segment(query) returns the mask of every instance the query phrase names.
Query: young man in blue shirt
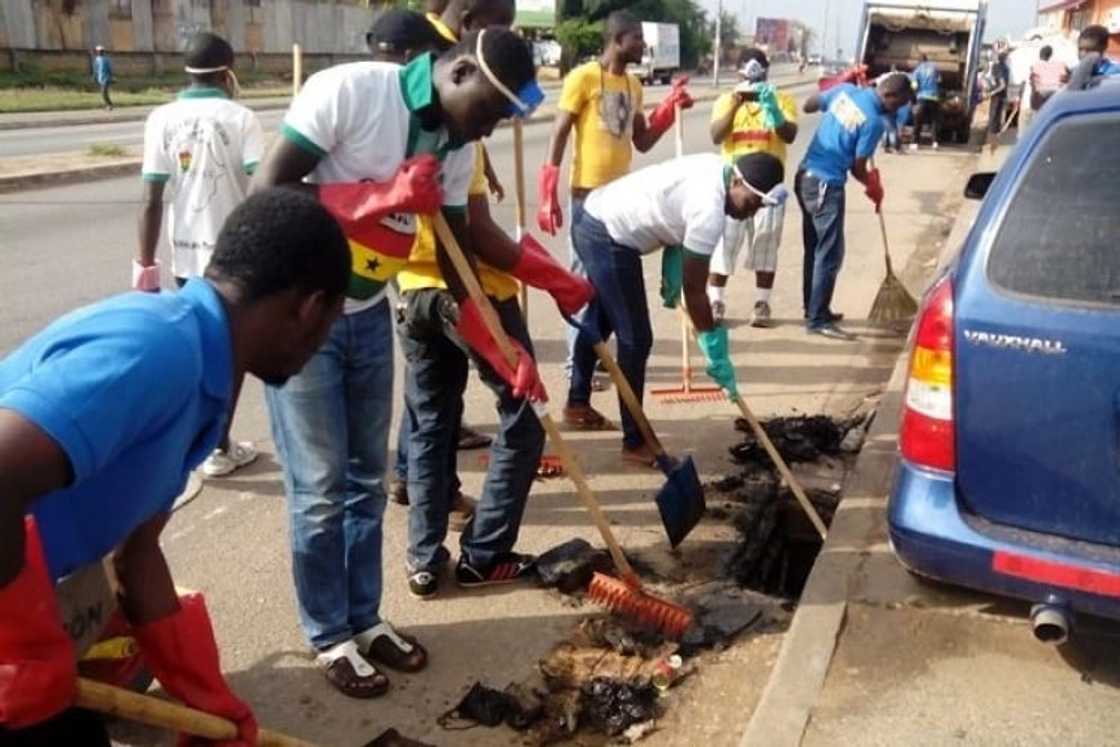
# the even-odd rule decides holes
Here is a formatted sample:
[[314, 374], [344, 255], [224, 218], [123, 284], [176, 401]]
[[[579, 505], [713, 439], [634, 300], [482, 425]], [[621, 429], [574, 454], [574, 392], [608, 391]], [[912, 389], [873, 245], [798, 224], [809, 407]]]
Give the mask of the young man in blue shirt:
[[95, 56], [93, 62], [93, 77], [100, 89], [101, 94], [106, 110], [110, 111], [114, 108], [109, 95], [109, 89], [113, 79], [111, 62], [102, 45], [95, 46]]
[[240, 736], [229, 745], [255, 745], [257, 728], [250, 708], [233, 694], [222, 675], [213, 631], [201, 595], [178, 596], [158, 539], [190, 472], [207, 457], [223, 434], [234, 381], [249, 372], [276, 386], [297, 373], [318, 349], [341, 312], [352, 263], [347, 242], [335, 219], [312, 198], [287, 190], [272, 190], [249, 199], [229, 215], [204, 278], [191, 279], [178, 294], [128, 293], [64, 315], [0, 362], [0, 743], [109, 745], [100, 720], [74, 708], [77, 649], [59, 614], [70, 579], [90, 571], [99, 572], [103, 557], [112, 556], [120, 586], [119, 601], [146, 663], [168, 693], [188, 705], [237, 722]]
[[884, 193], [879, 171], [868, 165], [884, 132], [883, 114], [893, 114], [912, 99], [910, 79], [903, 72], [885, 76], [873, 89], [844, 84], [810, 97], [803, 106], [807, 114], [823, 112], [821, 121], [796, 177], [795, 190], [803, 215], [804, 260], [803, 267], [803, 300], [808, 333], [833, 339], [852, 340], [853, 336], [835, 325], [843, 316], [832, 312], [831, 300], [844, 255], [844, 228], [845, 188], [848, 172], [865, 185], [868, 197], [880, 211]]
[[1084, 90], [1095, 78], [1120, 76], [1120, 63], [1106, 56], [1111, 40], [1108, 28], [1100, 25], [1093, 25], [1081, 30], [1078, 41], [1080, 63], [1072, 72], [1068, 86], [1069, 90]]
[[914, 140], [911, 146], [911, 151], [917, 151], [920, 145], [923, 126], [928, 124], [930, 128], [932, 148], [936, 150], [939, 146], [938, 137], [938, 129], [940, 121], [940, 74], [935, 64], [929, 61], [928, 55], [922, 53], [919, 65], [914, 69], [912, 76], [916, 90], [917, 105], [914, 109]]

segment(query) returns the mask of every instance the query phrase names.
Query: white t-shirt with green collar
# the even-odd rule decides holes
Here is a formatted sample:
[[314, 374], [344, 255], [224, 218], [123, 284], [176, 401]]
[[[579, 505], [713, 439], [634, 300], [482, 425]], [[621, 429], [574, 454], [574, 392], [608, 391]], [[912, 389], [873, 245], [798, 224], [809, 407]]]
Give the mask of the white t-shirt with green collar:
[[[423, 54], [404, 67], [386, 62], [357, 62], [332, 67], [311, 76], [291, 105], [280, 131], [284, 137], [321, 159], [305, 180], [311, 183], [389, 181], [404, 160], [424, 152], [439, 156], [445, 209], [465, 210], [474, 166], [474, 147], [451, 147], [445, 129], [425, 130], [419, 117], [434, 100], [432, 77], [433, 56]], [[386, 278], [361, 277], [357, 261], [344, 312], [354, 313], [368, 308], [384, 298]], [[393, 216], [394, 230], [415, 232], [415, 216]]]
[[262, 157], [263, 141], [261, 126], [255, 114], [246, 107], [229, 99], [224, 91], [210, 87], [193, 87], [182, 91], [176, 101], [160, 106], [149, 115], [145, 127], [142, 178], [147, 181], [168, 183], [171, 201], [167, 223], [172, 252], [172, 272], [177, 278], [201, 277], [211, 258], [219, 232], [228, 215], [245, 199], [250, 175]]

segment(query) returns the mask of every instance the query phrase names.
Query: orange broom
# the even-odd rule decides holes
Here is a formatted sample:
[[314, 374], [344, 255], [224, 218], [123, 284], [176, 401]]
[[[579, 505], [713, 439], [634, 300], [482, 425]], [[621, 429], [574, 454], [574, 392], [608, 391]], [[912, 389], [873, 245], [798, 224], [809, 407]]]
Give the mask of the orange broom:
[[[588, 598], [614, 611], [660, 631], [668, 637], [679, 638], [692, 623], [692, 613], [685, 608], [645, 592], [637, 575], [629, 563], [611, 529], [607, 519], [589, 486], [582, 468], [548, 412], [542, 407], [536, 410], [543, 426], [574, 484], [578, 495], [587, 508], [607, 547], [621, 579], [595, 573], [588, 590]], [[437, 213], [433, 216], [436, 234], [455, 267], [457, 274], [480, 311], [488, 330], [511, 365], [516, 364], [517, 355], [488, 299], [483, 292], [468, 262], [443, 216]]]

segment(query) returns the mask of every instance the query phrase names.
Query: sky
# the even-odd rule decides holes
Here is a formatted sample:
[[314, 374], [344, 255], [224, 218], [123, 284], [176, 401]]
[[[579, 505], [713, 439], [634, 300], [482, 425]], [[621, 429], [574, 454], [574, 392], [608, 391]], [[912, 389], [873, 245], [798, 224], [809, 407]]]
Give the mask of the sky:
[[[844, 49], [844, 56], [850, 56], [856, 40], [863, 4], [862, 0], [798, 0], [794, 3], [787, 0], [723, 0], [724, 10], [736, 14], [744, 31], [754, 29], [754, 19], [758, 17], [792, 17], [803, 21], [820, 33], [825, 23], [826, 8], [828, 12], [828, 35], [830, 55], [838, 48]], [[1034, 25], [1035, 0], [990, 0], [987, 39], [1007, 36], [1015, 38]], [[719, 0], [700, 0], [701, 4], [714, 15]]]

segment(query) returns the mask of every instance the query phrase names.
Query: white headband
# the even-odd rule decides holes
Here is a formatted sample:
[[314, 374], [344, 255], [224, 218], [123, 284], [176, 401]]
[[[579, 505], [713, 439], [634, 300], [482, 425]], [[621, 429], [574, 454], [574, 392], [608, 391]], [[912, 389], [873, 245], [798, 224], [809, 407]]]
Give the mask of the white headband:
[[484, 29], [478, 33], [476, 48], [476, 55], [480, 68], [491, 84], [501, 92], [522, 115], [529, 114], [533, 109], [505, 86], [492, 71], [486, 61], [483, 54], [483, 39], [488, 30]]
[[788, 200], [789, 192], [784, 183], [780, 182], [767, 193], [763, 192], [748, 181], [736, 164], [732, 166], [733, 172], [738, 179], [742, 181], [747, 188], [762, 199], [764, 205], [774, 207], [782, 205]]
[[228, 65], [218, 66], [219, 67], [201, 68], [185, 66], [184, 71], [191, 74], [206, 74], [225, 71], [230, 69]]

